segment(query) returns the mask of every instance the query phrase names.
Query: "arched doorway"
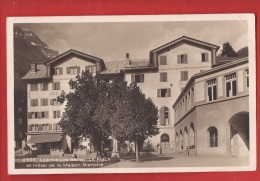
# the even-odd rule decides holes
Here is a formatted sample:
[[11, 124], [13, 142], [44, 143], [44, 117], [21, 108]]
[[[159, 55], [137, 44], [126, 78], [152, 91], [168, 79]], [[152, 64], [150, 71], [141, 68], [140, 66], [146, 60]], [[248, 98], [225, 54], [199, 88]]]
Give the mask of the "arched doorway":
[[250, 148], [249, 147], [249, 140], [250, 142], [249, 135], [249, 113], [247, 112], [240, 112], [242, 113], [238, 113], [231, 117], [231, 118], [228, 123], [228, 130], [230, 133], [228, 135], [227, 148], [229, 148], [228, 153], [229, 154], [233, 156], [244, 157], [248, 157]]
[[169, 135], [167, 134], [162, 134], [161, 137], [161, 146], [162, 150], [164, 148], [169, 148], [170, 147], [169, 144]]
[[192, 123], [190, 124], [189, 133], [189, 144], [190, 148], [195, 148], [195, 131], [194, 124]]

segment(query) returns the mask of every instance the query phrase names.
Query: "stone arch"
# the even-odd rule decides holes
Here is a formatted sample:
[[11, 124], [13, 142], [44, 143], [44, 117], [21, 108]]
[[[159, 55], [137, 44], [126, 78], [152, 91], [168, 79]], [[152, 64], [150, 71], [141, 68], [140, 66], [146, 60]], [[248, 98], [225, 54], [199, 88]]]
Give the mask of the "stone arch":
[[227, 154], [230, 155], [241, 157], [248, 157], [249, 155], [250, 148], [249, 145], [250, 141], [249, 132], [249, 113], [247, 112], [240, 112], [235, 114], [229, 119], [227, 129]]
[[183, 135], [182, 130], [180, 130], [179, 137], [179, 148], [180, 152], [182, 152], [184, 148], [183, 145]]
[[216, 127], [212, 126], [211, 126], [207, 129], [208, 133], [208, 143], [209, 147], [218, 147], [218, 131]]
[[195, 130], [193, 122], [190, 123], [189, 134], [189, 146], [192, 146], [190, 147], [195, 148]]
[[183, 137], [184, 139], [184, 147], [185, 151], [188, 145], [189, 147], [189, 143], [188, 139], [189, 141], [188, 130], [186, 126], [185, 125]]

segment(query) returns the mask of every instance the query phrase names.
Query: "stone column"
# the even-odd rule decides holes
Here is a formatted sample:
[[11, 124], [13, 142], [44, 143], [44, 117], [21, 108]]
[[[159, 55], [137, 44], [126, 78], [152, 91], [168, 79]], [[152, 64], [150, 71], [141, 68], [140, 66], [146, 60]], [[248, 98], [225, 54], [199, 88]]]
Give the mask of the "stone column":
[[118, 148], [117, 141], [114, 137], [113, 140], [113, 150], [111, 156], [111, 160], [118, 161], [116, 160], [120, 160], [120, 158]]

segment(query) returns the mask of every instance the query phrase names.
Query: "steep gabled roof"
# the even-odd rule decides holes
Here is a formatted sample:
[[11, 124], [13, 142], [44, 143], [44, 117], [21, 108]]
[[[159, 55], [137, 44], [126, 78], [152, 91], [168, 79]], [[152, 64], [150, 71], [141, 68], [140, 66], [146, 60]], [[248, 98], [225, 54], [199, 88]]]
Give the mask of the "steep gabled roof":
[[177, 45], [181, 43], [188, 43], [196, 45], [210, 49], [214, 49], [218, 50], [219, 48], [219, 46], [211, 44], [206, 42], [191, 38], [186, 36], [183, 36], [179, 38], [165, 44], [159, 47], [152, 50], [151, 49], [151, 53], [155, 53], [164, 49], [166, 49], [172, 46]]
[[45, 65], [48, 65], [58, 61], [65, 57], [71, 56], [75, 56], [83, 59], [89, 59], [90, 61], [92, 60], [94, 62], [100, 62], [103, 67], [104, 65], [104, 64], [103, 60], [97, 57], [92, 56], [78, 51], [72, 49], [70, 50], [69, 50], [65, 52], [50, 60], [45, 63]]

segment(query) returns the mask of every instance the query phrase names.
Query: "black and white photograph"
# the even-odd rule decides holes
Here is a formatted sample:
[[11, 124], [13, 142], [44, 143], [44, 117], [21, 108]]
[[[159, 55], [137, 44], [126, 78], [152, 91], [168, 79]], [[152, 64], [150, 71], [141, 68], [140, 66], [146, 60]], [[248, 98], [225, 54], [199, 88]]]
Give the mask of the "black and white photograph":
[[255, 16], [251, 14], [205, 14], [203, 15], [163, 15], [131, 16], [90, 16], [46, 17], [8, 17], [7, 22], [7, 79], [8, 109], [8, 174], [102, 173], [149, 173], [172, 172], [252, 171], [256, 169], [256, 95]]

